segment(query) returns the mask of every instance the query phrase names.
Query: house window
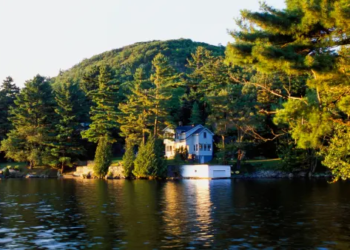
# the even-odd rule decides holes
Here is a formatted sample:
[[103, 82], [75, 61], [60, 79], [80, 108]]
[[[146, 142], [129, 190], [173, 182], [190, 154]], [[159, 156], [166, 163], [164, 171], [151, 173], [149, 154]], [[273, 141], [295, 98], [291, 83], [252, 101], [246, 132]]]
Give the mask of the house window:
[[207, 144], [204, 144], [204, 151], [208, 150], [207, 149]]
[[193, 151], [196, 151], [196, 145], [193, 145]]
[[169, 146], [169, 151], [172, 151], [172, 146]]
[[207, 133], [205, 131], [203, 135], [205, 139], [206, 137], [207, 139]]
[[203, 149], [203, 145], [201, 144], [199, 144], [200, 151], [204, 150]]
[[198, 144], [196, 144], [196, 151], [198, 151]]
[[212, 145], [208, 144], [208, 151], [211, 151], [211, 146]]

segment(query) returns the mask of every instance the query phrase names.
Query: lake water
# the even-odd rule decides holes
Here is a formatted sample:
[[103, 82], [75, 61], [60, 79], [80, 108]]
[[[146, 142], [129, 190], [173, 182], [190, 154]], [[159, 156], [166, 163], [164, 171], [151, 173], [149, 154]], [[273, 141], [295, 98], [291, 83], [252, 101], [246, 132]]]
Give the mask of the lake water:
[[329, 184], [325, 181], [286, 180], [185, 180], [176, 182], [138, 181], [115, 180], [111, 181], [93, 180], [60, 180], [40, 179], [22, 180], [11, 179], [0, 181], [0, 249], [158, 249], [167, 248], [200, 249], [289, 248], [350, 249], [350, 183], [344, 182]]

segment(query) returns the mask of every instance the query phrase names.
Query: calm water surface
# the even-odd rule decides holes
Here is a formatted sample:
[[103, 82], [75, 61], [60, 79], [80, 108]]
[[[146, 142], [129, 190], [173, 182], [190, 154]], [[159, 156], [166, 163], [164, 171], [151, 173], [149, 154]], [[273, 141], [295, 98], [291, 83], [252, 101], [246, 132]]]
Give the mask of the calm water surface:
[[187, 180], [176, 182], [138, 181], [115, 180], [111, 181], [89, 180], [10, 180], [0, 180], [0, 249], [152, 249], [171, 248], [194, 249], [244, 249], [261, 248], [272, 249], [276, 248], [319, 249], [350, 249], [350, 183], [344, 182], [329, 184], [325, 181], [261, 180], [257, 181], [239, 180]]

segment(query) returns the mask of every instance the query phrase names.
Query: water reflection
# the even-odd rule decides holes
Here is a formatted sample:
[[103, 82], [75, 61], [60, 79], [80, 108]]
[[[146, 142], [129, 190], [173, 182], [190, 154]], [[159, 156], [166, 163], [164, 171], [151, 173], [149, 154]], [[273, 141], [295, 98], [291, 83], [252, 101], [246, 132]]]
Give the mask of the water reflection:
[[99, 249], [141, 249], [180, 248], [186, 249], [269, 248], [311, 248], [348, 249], [350, 245], [350, 195], [350, 184], [344, 181], [330, 186], [324, 181], [290, 181], [268, 180], [259, 181], [227, 180], [188, 180], [173, 182], [141, 181], [57, 180], [2, 180], [0, 184], [0, 249], [80, 249], [84, 248]]

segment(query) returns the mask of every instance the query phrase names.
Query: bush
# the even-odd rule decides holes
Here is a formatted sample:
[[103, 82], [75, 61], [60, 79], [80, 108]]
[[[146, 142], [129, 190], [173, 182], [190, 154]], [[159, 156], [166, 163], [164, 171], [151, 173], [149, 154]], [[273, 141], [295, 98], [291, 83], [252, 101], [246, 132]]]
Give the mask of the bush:
[[163, 156], [163, 149], [162, 151], [163, 146], [162, 142], [158, 141], [153, 138], [149, 138], [146, 144], [142, 144], [139, 149], [137, 156], [134, 163], [134, 170], [131, 172], [138, 178], [147, 178], [164, 177], [166, 170], [166, 163]]
[[131, 144], [127, 142], [126, 146], [126, 150], [124, 155], [123, 156], [123, 164], [124, 174], [127, 178], [132, 176], [132, 172], [134, 168], [134, 163], [135, 159], [134, 148]]
[[8, 177], [10, 174], [8, 166], [3, 172], [3, 175], [6, 177]]
[[107, 174], [109, 166], [111, 165], [112, 159], [112, 144], [110, 143], [109, 142], [107, 137], [103, 137], [101, 138], [100, 138], [98, 143], [95, 155], [94, 165], [93, 169], [96, 176], [100, 178], [102, 178]]

